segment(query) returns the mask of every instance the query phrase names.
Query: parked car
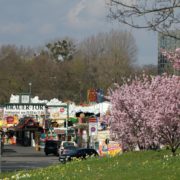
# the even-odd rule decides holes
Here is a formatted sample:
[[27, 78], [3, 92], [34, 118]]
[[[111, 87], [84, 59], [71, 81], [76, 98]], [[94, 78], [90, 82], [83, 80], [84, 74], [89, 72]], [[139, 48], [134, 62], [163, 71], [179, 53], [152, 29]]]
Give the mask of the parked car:
[[61, 142], [62, 141], [52, 140], [47, 140], [45, 143], [45, 148], [44, 149], [45, 155], [47, 155], [51, 154], [58, 155], [58, 150], [60, 146]]
[[70, 161], [74, 159], [74, 158], [85, 159], [89, 157], [95, 156], [99, 156], [96, 150], [94, 149], [85, 148], [82, 148], [74, 150], [69, 153], [65, 154], [63, 154], [60, 156], [59, 157], [59, 161], [62, 163], [67, 163], [65, 162]]
[[67, 146], [62, 149], [60, 150], [59, 148], [59, 156], [61, 156], [63, 154], [68, 154], [72, 152], [73, 152], [73, 151], [78, 149], [78, 147], [74, 146]]
[[[63, 153], [64, 149], [69, 149], [71, 148], [72, 150], [73, 146], [76, 150], [77, 144], [73, 141], [62, 141], [58, 151], [59, 155], [61, 155]], [[68, 147], [69, 147], [70, 148], [68, 148]]]

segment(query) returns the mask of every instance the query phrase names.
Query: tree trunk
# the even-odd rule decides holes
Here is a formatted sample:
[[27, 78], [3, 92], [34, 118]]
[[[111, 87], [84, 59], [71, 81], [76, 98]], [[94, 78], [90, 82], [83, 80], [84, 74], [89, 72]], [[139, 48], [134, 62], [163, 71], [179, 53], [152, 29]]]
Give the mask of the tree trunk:
[[171, 147], [171, 151], [173, 156], [176, 156], [176, 149], [173, 147]]

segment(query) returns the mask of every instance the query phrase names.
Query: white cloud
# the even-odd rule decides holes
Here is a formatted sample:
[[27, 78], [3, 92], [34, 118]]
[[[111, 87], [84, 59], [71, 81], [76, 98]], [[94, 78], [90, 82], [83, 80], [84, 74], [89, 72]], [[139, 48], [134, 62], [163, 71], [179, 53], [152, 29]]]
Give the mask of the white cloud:
[[90, 2], [92, 1], [87, 1], [87, 5], [86, 9], [89, 14], [92, 16], [90, 17], [102, 17], [103, 15], [103, 18], [106, 14], [106, 4], [105, 0], [94, 0], [94, 3]]
[[25, 29], [24, 25], [20, 23], [8, 23], [10, 24], [5, 24], [0, 26], [0, 34], [11, 34], [22, 33]]
[[106, 11], [105, 4], [105, 0], [90, 0], [92, 1], [84, 0], [80, 0], [78, 4], [77, 2], [77, 5], [71, 9], [70, 10], [67, 17], [68, 17], [68, 21], [70, 25], [70, 26], [82, 28], [86, 28], [91, 27], [95, 25], [97, 25], [101, 23], [99, 20], [101, 18], [106, 16], [105, 11]]
[[43, 34], [49, 34], [55, 32], [55, 25], [49, 24], [45, 24], [41, 25], [41, 27], [39, 28], [39, 32]]
[[85, 4], [86, 0], [81, 0], [74, 8], [69, 11], [68, 16], [69, 23], [73, 25], [74, 24], [79, 23], [79, 15], [83, 10], [85, 8]]
[[[121, 25], [116, 21], [111, 22], [106, 19], [108, 12], [108, 7], [106, 7], [106, 3], [111, 0], [38, 0], [40, 1], [34, 0], [29, 1], [21, 0], [5, 0], [1, 2], [0, 11], [0, 45], [8, 43], [12, 44], [29, 45], [40, 45], [46, 41], [50, 42], [53, 38], [54, 39], [61, 37], [69, 37], [82, 39], [85, 37], [112, 29], [123, 29], [128, 27]], [[153, 58], [149, 58], [148, 62], [155, 62], [151, 59], [156, 59], [156, 49], [155, 45], [156, 43], [154, 35], [145, 33], [144, 37], [138, 30], [139, 33], [135, 35], [139, 49], [139, 56], [140, 62], [145, 63], [145, 57], [153, 55]], [[122, 0], [127, 3], [141, 2], [136, 0]], [[144, 45], [144, 42], [148, 42], [148, 47]], [[134, 34], [134, 28], [132, 33]], [[152, 48], [152, 51], [148, 50]], [[150, 1], [154, 2], [155, 0]]]

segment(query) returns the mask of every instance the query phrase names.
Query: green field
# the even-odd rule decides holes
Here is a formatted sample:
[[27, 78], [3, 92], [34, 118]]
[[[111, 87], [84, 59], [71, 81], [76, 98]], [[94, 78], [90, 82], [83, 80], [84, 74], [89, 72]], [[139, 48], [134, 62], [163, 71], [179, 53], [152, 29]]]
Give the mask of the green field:
[[57, 165], [39, 169], [15, 172], [13, 173], [3, 173], [0, 175], [0, 179], [29, 179], [38, 180], [43, 179], [41, 180], [48, 179], [72, 179], [83, 180], [87, 179], [96, 180], [106, 180], [104, 179], [111, 180], [137, 180], [135, 179], [141, 180], [146, 179], [153, 180], [157, 179], [162, 180], [167, 179], [168, 180], [180, 179], [180, 152], [179, 150], [176, 157], [171, 156], [170, 152], [166, 150], [161, 151], [155, 151], [133, 152], [125, 153], [119, 156], [106, 158], [94, 158], [86, 160], [78, 161], [71, 162], [64, 165], [62, 164]]

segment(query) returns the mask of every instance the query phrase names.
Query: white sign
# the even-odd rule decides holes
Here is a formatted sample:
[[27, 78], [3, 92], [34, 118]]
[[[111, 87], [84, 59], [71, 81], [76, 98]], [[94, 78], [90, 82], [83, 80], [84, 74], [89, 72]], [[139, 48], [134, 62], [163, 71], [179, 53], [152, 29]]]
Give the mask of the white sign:
[[48, 107], [48, 112], [50, 115], [50, 119], [63, 119], [67, 118], [67, 107]]
[[98, 129], [98, 123], [89, 123], [89, 134], [90, 136], [95, 135], [97, 135]]
[[19, 117], [27, 116], [31, 116], [32, 114], [32, 116], [36, 115], [40, 116], [41, 115], [45, 115], [45, 105], [37, 104], [38, 105], [34, 104], [33, 105], [31, 104], [24, 104], [26, 105], [20, 104], [9, 104], [4, 107], [4, 117], [16, 115]]

